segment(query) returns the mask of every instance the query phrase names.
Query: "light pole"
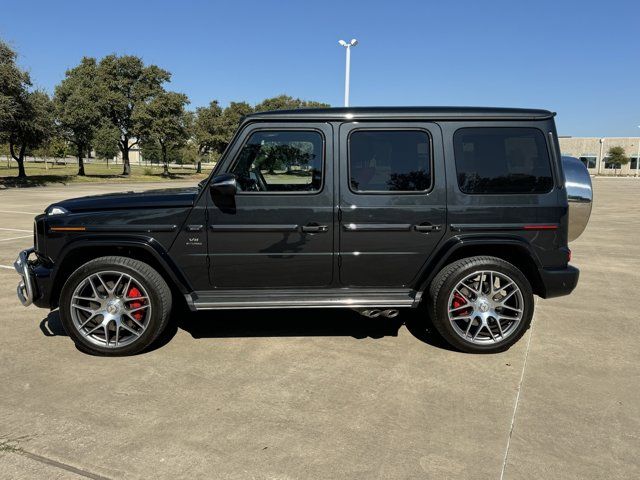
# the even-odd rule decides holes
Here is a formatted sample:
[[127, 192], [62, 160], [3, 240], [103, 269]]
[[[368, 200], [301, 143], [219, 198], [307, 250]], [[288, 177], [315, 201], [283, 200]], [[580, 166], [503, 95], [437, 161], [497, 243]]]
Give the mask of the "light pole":
[[349, 98], [350, 76], [350, 51], [351, 47], [355, 47], [358, 43], [357, 39], [353, 39], [348, 43], [343, 40], [339, 40], [338, 44], [346, 48], [346, 62], [345, 83], [345, 87], [344, 106], [347, 107], [349, 106]]
[[599, 143], [600, 141], [600, 149], [598, 163], [597, 173], [599, 176], [602, 172], [602, 168], [604, 159], [603, 156], [604, 144], [605, 138], [600, 138]]

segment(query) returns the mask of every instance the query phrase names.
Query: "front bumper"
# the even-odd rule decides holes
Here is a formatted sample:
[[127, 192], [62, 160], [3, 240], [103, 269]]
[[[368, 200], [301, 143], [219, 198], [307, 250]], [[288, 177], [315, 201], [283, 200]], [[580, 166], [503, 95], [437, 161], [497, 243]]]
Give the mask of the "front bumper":
[[33, 273], [29, 265], [29, 257], [34, 251], [33, 247], [20, 252], [14, 264], [14, 268], [21, 277], [21, 280], [17, 287], [17, 294], [18, 298], [24, 306], [28, 306], [32, 304], [37, 294], [35, 287], [36, 285]]
[[579, 270], [571, 265], [567, 265], [567, 267], [562, 269], [540, 269], [540, 274], [542, 282], [543, 293], [542, 298], [552, 298], [570, 294], [576, 287], [579, 277]]

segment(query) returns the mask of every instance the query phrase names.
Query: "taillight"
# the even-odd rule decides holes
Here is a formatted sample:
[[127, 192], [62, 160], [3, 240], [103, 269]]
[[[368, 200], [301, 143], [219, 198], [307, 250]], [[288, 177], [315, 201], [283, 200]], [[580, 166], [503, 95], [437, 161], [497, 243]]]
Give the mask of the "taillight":
[[567, 256], [567, 263], [571, 262], [572, 257], [572, 253], [571, 249], [568, 248], [567, 251], [568, 251]]

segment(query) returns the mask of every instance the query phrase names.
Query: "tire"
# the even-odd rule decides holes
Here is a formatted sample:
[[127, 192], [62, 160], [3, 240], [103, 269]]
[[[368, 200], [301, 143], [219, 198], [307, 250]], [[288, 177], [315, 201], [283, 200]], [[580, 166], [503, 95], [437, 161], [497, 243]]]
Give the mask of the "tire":
[[428, 306], [433, 324], [444, 339], [453, 347], [466, 353], [495, 353], [505, 351], [518, 341], [530, 326], [534, 308], [534, 299], [530, 283], [520, 270], [508, 262], [496, 257], [478, 256], [459, 260], [443, 268], [433, 280], [429, 289]]
[[166, 282], [158, 272], [146, 263], [126, 257], [110, 256], [94, 259], [84, 264], [72, 273], [62, 288], [59, 305], [60, 317], [65, 330], [79, 349], [86, 353], [104, 356], [125, 356], [140, 353], [150, 346], [168, 324], [172, 303], [172, 294]]

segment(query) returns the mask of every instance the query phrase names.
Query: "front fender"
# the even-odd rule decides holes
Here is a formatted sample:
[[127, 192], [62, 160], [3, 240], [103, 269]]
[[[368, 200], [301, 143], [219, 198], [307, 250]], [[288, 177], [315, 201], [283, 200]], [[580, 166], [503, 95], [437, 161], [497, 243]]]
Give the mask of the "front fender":
[[99, 236], [80, 236], [66, 244], [60, 253], [58, 264], [63, 265], [70, 255], [82, 248], [95, 248], [99, 250], [106, 247], [111, 248], [137, 248], [142, 249], [153, 256], [153, 257], [163, 268], [182, 293], [187, 293], [193, 290], [187, 279], [160, 242], [149, 236], [139, 235], [121, 236], [101, 235]]

